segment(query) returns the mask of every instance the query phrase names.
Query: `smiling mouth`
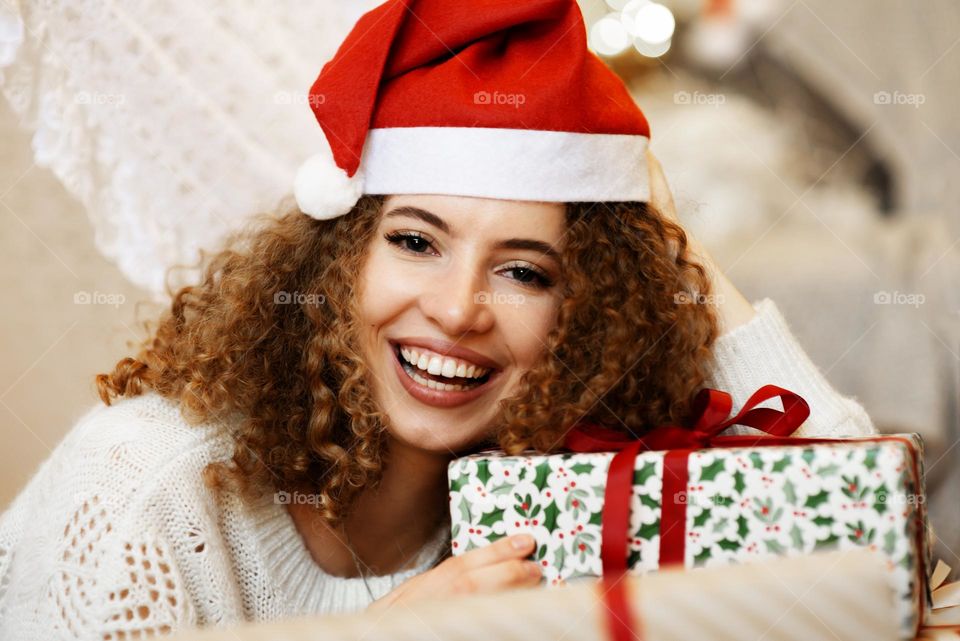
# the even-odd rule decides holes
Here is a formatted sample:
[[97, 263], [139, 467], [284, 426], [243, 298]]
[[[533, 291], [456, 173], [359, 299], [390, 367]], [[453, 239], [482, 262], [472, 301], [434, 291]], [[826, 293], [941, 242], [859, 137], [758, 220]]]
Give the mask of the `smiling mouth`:
[[394, 344], [393, 351], [404, 372], [415, 382], [430, 389], [440, 391], [467, 391], [483, 385], [489, 380], [494, 370], [476, 365], [460, 359], [452, 359], [423, 349]]

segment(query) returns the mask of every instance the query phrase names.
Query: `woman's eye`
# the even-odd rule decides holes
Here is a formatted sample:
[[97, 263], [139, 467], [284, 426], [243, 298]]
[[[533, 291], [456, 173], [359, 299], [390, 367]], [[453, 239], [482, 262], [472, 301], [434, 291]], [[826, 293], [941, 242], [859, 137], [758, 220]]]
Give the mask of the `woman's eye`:
[[513, 279], [525, 284], [534, 286], [538, 288], [545, 288], [550, 287], [553, 283], [546, 275], [535, 269], [527, 266], [510, 266], [503, 271], [513, 273]]
[[384, 238], [390, 243], [397, 246], [406, 251], [417, 253], [426, 253], [432, 244], [425, 238], [417, 233], [407, 232], [394, 232], [385, 234]]

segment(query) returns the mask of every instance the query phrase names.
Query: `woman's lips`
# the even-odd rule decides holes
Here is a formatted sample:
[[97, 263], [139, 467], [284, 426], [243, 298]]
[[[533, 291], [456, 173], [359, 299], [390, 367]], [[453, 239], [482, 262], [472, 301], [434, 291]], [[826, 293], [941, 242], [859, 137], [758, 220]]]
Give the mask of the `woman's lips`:
[[387, 345], [390, 357], [394, 364], [394, 369], [402, 386], [413, 397], [423, 403], [431, 406], [445, 408], [455, 407], [470, 402], [483, 395], [489, 388], [493, 382], [499, 378], [501, 371], [496, 369], [487, 376], [487, 381], [465, 390], [443, 390], [433, 389], [417, 382], [405, 370], [396, 348], [388, 343]]

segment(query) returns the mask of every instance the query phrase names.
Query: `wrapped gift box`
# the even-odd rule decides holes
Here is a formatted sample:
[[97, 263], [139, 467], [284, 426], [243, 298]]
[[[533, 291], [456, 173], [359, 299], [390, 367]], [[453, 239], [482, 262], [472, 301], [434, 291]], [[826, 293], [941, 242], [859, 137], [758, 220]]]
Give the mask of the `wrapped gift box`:
[[[669, 559], [688, 568], [709, 567], [837, 549], [863, 548], [881, 555], [897, 597], [897, 612], [904, 638], [912, 638], [929, 603], [926, 575], [930, 562], [923, 494], [922, 443], [915, 433], [811, 442], [806, 439], [785, 439], [788, 443], [714, 447], [689, 451], [680, 459], [685, 466], [686, 486], [678, 489], [674, 472], [663, 474], [672, 451], [639, 451], [634, 461], [626, 552], [630, 575], [656, 571]], [[608, 472], [615, 452], [507, 455], [497, 450], [486, 450], [451, 462], [448, 469], [453, 554], [458, 555], [512, 533], [531, 532], [538, 544], [532, 557], [541, 564], [546, 585], [556, 586], [581, 577], [602, 576], [601, 545]], [[661, 545], [665, 538], [672, 542], [669, 556]]]

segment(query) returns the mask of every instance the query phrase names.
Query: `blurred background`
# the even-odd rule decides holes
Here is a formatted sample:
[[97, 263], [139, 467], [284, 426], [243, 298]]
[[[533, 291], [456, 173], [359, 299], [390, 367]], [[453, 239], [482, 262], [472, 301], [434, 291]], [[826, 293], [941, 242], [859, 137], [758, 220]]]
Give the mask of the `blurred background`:
[[[773, 297], [808, 353], [838, 390], [859, 400], [884, 432], [916, 431], [924, 437], [931, 520], [940, 540], [934, 554], [960, 567], [960, 446], [960, 210], [960, 4], [950, 0], [657, 0], [582, 0], [590, 46], [623, 78], [652, 124], [652, 148], [664, 165], [683, 219], [749, 300]], [[5, 507], [76, 419], [97, 401], [92, 377], [111, 368], [144, 333], [141, 321], [155, 317], [166, 300], [164, 271], [173, 264], [190, 264], [256, 211], [273, 210], [289, 192], [297, 165], [323, 142], [307, 103], [308, 86], [358, 17], [377, 3], [368, 0], [307, 2], [227, 1], [209, 5], [182, 1], [112, 3], [4, 0], [0, 7], [0, 266], [3, 291], [0, 375], [0, 511]], [[190, 282], [196, 273], [188, 268], [170, 275], [171, 287]]]

